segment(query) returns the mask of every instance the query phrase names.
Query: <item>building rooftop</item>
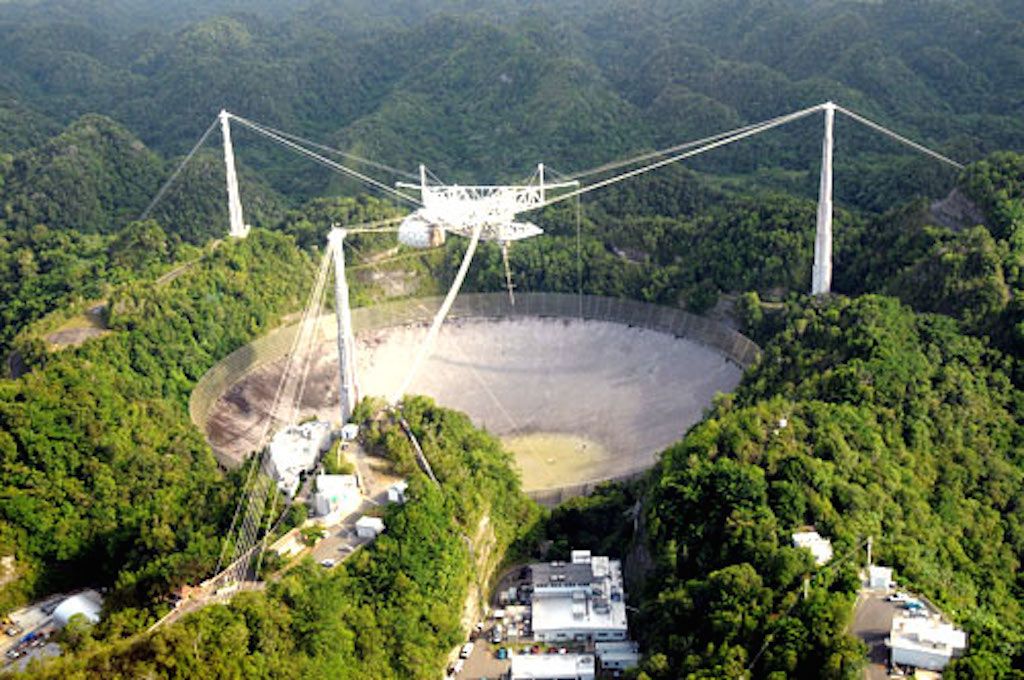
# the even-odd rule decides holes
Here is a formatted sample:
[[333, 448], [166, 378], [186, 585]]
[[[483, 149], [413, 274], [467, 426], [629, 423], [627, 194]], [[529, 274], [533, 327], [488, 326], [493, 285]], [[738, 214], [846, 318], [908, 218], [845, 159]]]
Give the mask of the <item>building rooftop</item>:
[[569, 563], [556, 561], [548, 563], [540, 563], [531, 565], [531, 579], [534, 590], [546, 588], [579, 586], [584, 587], [590, 586], [594, 578], [591, 563]]
[[328, 446], [330, 442], [331, 428], [329, 423], [321, 421], [312, 421], [299, 425], [291, 425], [277, 432], [272, 439], [269, 448], [271, 470], [281, 489], [290, 496], [298, 487], [300, 473], [313, 468], [319, 456]]
[[820, 566], [825, 564], [833, 558], [833, 549], [830, 540], [819, 535], [818, 531], [793, 532], [792, 537], [793, 542], [796, 547], [808, 549], [814, 557], [816, 564]]
[[511, 680], [532, 680], [536, 678], [576, 678], [582, 674], [592, 678], [595, 671], [595, 656], [586, 654], [582, 655], [566, 654], [518, 655], [511, 656]]
[[57, 606], [53, 613], [53, 619], [57, 626], [62, 627], [66, 626], [70, 619], [77, 614], [81, 614], [90, 623], [94, 624], [100, 621], [103, 599], [99, 593], [92, 589], [82, 591], [67, 598]]
[[372, 528], [379, 532], [384, 531], [384, 523], [381, 518], [367, 515], [364, 515], [357, 520], [355, 526], [358, 528], [366, 527], [367, 528]]
[[621, 601], [615, 602], [584, 598], [577, 599], [566, 597], [556, 598], [535, 598], [532, 605], [532, 626], [535, 634], [551, 631], [566, 630], [592, 631], [603, 630], [627, 630], [627, 621], [625, 603]]
[[906, 650], [923, 651], [933, 654], [951, 656], [966, 649], [967, 645], [966, 633], [951, 624], [943, 622], [937, 617], [916, 617], [894, 616], [889, 640], [891, 647]]

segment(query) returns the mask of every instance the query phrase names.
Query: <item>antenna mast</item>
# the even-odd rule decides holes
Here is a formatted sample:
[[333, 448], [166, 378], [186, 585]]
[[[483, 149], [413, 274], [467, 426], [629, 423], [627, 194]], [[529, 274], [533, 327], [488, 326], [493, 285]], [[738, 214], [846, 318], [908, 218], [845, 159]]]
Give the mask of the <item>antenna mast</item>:
[[230, 225], [229, 236], [239, 238], [244, 238], [248, 235], [250, 227], [244, 223], [243, 215], [238, 186], [230, 128], [230, 115], [226, 110], [222, 110], [219, 115], [223, 139], [226, 173], [226, 179], [228, 198], [229, 220]]
[[832, 175], [834, 119], [836, 107], [831, 101], [823, 105], [825, 113], [825, 126], [822, 151], [822, 160], [815, 244], [815, 255], [812, 278], [812, 295], [826, 295], [830, 290], [832, 273], [833, 173]]
[[345, 272], [345, 264], [343, 243], [347, 233], [345, 229], [333, 227], [329, 236], [329, 246], [333, 252], [335, 276], [335, 307], [338, 333], [337, 338], [339, 361], [339, 405], [342, 427], [349, 421], [356, 403], [357, 393], [355, 374], [354, 349], [355, 344], [352, 329], [351, 311], [349, 301], [349, 292]]

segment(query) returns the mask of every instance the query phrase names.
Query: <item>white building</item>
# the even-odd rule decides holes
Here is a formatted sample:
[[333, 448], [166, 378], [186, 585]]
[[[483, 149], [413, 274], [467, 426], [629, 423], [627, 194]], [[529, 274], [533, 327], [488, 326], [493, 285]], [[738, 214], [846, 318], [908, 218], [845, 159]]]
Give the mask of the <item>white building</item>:
[[91, 624], [99, 623], [102, 608], [103, 598], [96, 590], [85, 590], [67, 598], [57, 606], [52, 615], [56, 627], [64, 628], [73, 616], [80, 614]]
[[385, 527], [382, 518], [365, 515], [358, 519], [355, 525], [357, 536], [361, 538], [375, 538], [384, 531]]
[[343, 441], [353, 441], [358, 437], [359, 431], [359, 426], [353, 423], [347, 423], [341, 429], [341, 437]]
[[833, 549], [830, 540], [819, 535], [818, 531], [793, 532], [792, 537], [794, 546], [800, 548], [805, 548], [811, 552], [818, 566], [824, 565], [832, 559], [833, 555]]
[[572, 654], [551, 654], [529, 655], [524, 654], [511, 656], [511, 665], [510, 680], [594, 680], [596, 671], [595, 664], [595, 657], [587, 654], [582, 655]]
[[316, 464], [320, 455], [330, 447], [331, 439], [331, 428], [329, 423], [321, 421], [311, 421], [300, 425], [290, 426], [276, 433], [270, 443], [269, 472], [277, 482], [280, 489], [290, 497], [294, 495], [299, 486], [301, 474], [312, 469]]
[[602, 669], [606, 669], [623, 671], [638, 666], [640, 657], [638, 644], [630, 640], [623, 641], [599, 642], [595, 643], [595, 653]]
[[895, 664], [933, 671], [941, 671], [949, 664], [952, 658], [962, 655], [967, 647], [966, 633], [936, 617], [909, 617], [897, 615], [893, 618], [889, 641], [891, 649], [891, 661]]
[[400, 480], [387, 488], [387, 498], [389, 503], [405, 503], [407, 490], [409, 486], [407, 480]]
[[873, 589], [886, 590], [890, 589], [894, 584], [892, 576], [893, 569], [889, 567], [884, 567], [872, 565], [868, 568], [868, 586]]
[[627, 639], [628, 635], [621, 565], [620, 561], [601, 556], [591, 556], [589, 551], [573, 551], [573, 562], [550, 562], [531, 565], [532, 603], [532, 626], [534, 638], [539, 641], [585, 640], [602, 641]]
[[316, 477], [316, 492], [313, 498], [313, 506], [317, 515], [324, 518], [325, 524], [336, 524], [344, 517], [357, 510], [362, 500], [355, 475], [335, 475], [321, 474]]

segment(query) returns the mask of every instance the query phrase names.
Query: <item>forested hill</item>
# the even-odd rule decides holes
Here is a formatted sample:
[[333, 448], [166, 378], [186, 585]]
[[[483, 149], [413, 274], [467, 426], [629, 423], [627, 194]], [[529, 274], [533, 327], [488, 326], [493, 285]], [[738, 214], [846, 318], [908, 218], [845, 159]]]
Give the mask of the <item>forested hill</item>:
[[[866, 536], [873, 536], [877, 561], [895, 566], [901, 582], [927, 595], [970, 632], [970, 651], [943, 678], [1018, 678], [1024, 663], [1024, 612], [1021, 607], [1021, 565], [1024, 554], [1023, 394], [1010, 383], [1013, 361], [974, 338], [962, 336], [949, 317], [918, 315], [891, 298], [865, 297], [791, 307], [757, 367], [747, 375], [736, 394], [721, 399], [706, 419], [666, 453], [646, 483], [647, 543], [658, 565], [641, 606], [640, 627], [650, 648], [642, 678], [664, 680], [688, 677], [852, 678], [861, 676], [861, 651], [846, 634], [858, 588], [856, 573]], [[836, 542], [836, 566], [814, 571], [806, 551], [790, 548], [789, 534], [806, 525], [813, 525]], [[809, 598], [798, 597], [803, 575], [814, 575]]]
[[[256, 5], [243, 14], [229, 1], [199, 11], [197, 2], [169, 11], [167, 22], [129, 22], [129, 27], [105, 28], [89, 3], [50, 2], [0, 4], [1, 111], [34, 110], [42, 120], [62, 126], [85, 112], [106, 113], [162, 153], [181, 154], [221, 107], [408, 168], [421, 161], [463, 181], [520, 176], [541, 159], [563, 172], [584, 167], [648, 146], [664, 145], [833, 98], [969, 161], [997, 149], [1024, 149], [1024, 126], [1019, 115], [1024, 97], [1022, 21], [1011, 5], [990, 0], [867, 3], [745, 0], [669, 2], [514, 2], [507, 0], [432, 3], [349, 0], [294, 4], [272, 16]], [[819, 134], [806, 129], [716, 161], [718, 170], [752, 169], [770, 148], [773, 165], [804, 173], [813, 162]], [[890, 144], [845, 130], [840, 162], [850, 164], [848, 177], [837, 185], [841, 197], [857, 197], [858, 176], [900, 152]], [[299, 182], [283, 171], [277, 182], [312, 193], [324, 187], [325, 175], [304, 176]], [[10, 148], [32, 132], [1, 128], [0, 148]], [[126, 18], [145, 3], [124, 1]]]

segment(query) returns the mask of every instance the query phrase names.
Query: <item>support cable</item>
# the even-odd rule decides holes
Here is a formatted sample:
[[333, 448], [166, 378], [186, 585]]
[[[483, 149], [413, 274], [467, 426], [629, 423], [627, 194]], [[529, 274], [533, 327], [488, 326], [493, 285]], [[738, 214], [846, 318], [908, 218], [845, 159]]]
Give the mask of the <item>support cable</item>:
[[297, 143], [329, 153], [335, 154], [346, 159], [372, 167], [394, 175], [418, 181], [419, 177], [414, 173], [404, 171], [389, 165], [368, 159], [359, 156], [342, 150], [309, 140], [297, 135], [280, 130], [264, 124], [258, 124], [265, 130]]
[[583, 319], [583, 270], [581, 229], [582, 225], [582, 208], [581, 203], [582, 197], [578, 195], [576, 197], [575, 215], [576, 219], [576, 254], [578, 313], [578, 318]]
[[425, 340], [421, 346], [416, 356], [412, 367], [399, 389], [387, 400], [393, 405], [397, 403], [410, 387], [427, 357], [431, 354], [442, 324], [451, 308], [467, 274], [469, 266], [479, 243], [483, 227], [482, 223], [477, 223], [473, 228], [469, 244], [453, 283], [434, 318]]
[[139, 217], [140, 220], [147, 219], [156, 205], [164, 196], [170, 187], [178, 177], [184, 168], [206, 141], [209, 136], [219, 123], [219, 118], [215, 118], [211, 124], [161, 187], [150, 203]]
[[382, 182], [318, 154], [293, 141], [285, 138], [269, 130], [258, 124], [234, 114], [229, 114], [231, 118], [254, 131], [323, 165], [340, 173], [359, 180], [388, 193], [395, 197], [414, 205], [421, 205], [418, 200]]
[[[266, 465], [268, 457], [266, 447], [269, 431], [274, 423], [291, 374], [295, 355], [301, 344], [302, 327], [301, 323], [292, 342], [284, 372], [278, 382], [268, 415], [257, 441], [257, 459], [250, 469], [243, 487], [244, 491], [234, 514], [228, 536], [235, 536], [236, 526], [238, 530], [237, 538], [234, 542], [233, 558], [225, 569], [233, 573], [241, 572], [239, 565], [240, 560], [252, 547], [249, 543], [254, 535], [254, 521], [258, 524], [266, 503], [265, 476], [261, 474]], [[322, 259], [317, 275], [316, 282], [325, 276], [326, 269], [330, 263], [331, 250], [329, 245]], [[221, 566], [225, 564], [229, 543], [225, 541], [217, 566], [217, 573], [221, 572]], [[313, 300], [309, 299], [304, 310], [304, 319]], [[241, 516], [241, 524], [237, 523]]]
[[738, 134], [776, 122], [792, 114], [787, 114], [747, 125], [699, 139], [690, 141], [639, 155], [635, 157], [609, 162], [590, 169], [573, 173], [565, 177], [571, 180], [577, 180], [594, 175], [601, 174], [656, 158], [660, 158]]
[[509, 252], [510, 248], [510, 242], [501, 242], [500, 246], [504, 270], [506, 286], [511, 306], [515, 306], [514, 286], [511, 273]]
[[856, 121], [870, 128], [882, 133], [899, 142], [933, 158], [960, 170], [964, 169], [964, 165], [892, 131], [879, 124], [840, 106], [836, 105], [835, 109]]
[[666, 158], [651, 164], [622, 173], [559, 195], [542, 203], [539, 208], [545, 207], [628, 179], [732, 143], [774, 128], [797, 120], [822, 110], [825, 105], [821, 104], [774, 119], [769, 122], [745, 129], [744, 131], [721, 138], [713, 142], [692, 150]]

